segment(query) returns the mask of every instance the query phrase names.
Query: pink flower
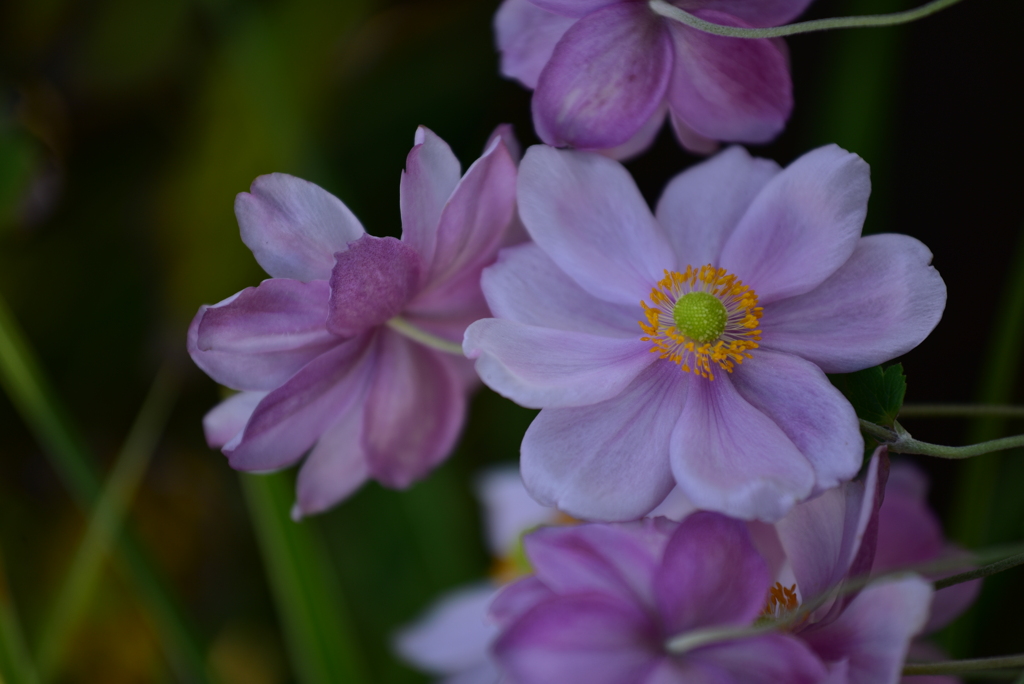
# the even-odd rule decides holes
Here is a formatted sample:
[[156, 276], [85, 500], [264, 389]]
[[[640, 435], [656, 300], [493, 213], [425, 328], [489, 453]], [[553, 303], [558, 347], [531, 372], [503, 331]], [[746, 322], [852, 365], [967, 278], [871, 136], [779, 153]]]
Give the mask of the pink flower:
[[[706, 34], [656, 14], [644, 0], [505, 0], [494, 20], [503, 73], [533, 89], [533, 117], [540, 139], [551, 145], [590, 149], [615, 148], [611, 154], [620, 158], [640, 152], [650, 144], [668, 114], [683, 146], [703, 154], [715, 150], [715, 140], [764, 144], [781, 132], [793, 107], [787, 48], [783, 41], [727, 38]], [[712, 23], [744, 27], [774, 26], [789, 22], [803, 11], [811, 0], [677, 0], [674, 4]]]
[[492, 262], [514, 213], [515, 165], [503, 141], [496, 139], [460, 180], [460, 165], [446, 144], [427, 129], [419, 128], [401, 182], [402, 239], [371, 237], [342, 202], [312, 183], [280, 173], [259, 177], [234, 203], [243, 239], [271, 278], [216, 305], [201, 307], [188, 332], [188, 349], [195, 363], [217, 382], [241, 391], [211, 410], [203, 421], [210, 446], [221, 447], [235, 469], [264, 472], [289, 466], [310, 452], [298, 476], [296, 515], [320, 512], [346, 497], [370, 476], [387, 486], [401, 488], [426, 474], [449, 454], [464, 422], [466, 397], [473, 384], [472, 371], [463, 359], [423, 343], [419, 331], [453, 343], [461, 339], [467, 325], [488, 312], [479, 284], [481, 269]]
[[869, 192], [868, 167], [860, 158], [833, 145], [810, 152], [783, 169], [734, 147], [676, 177], [667, 187], [653, 217], [625, 169], [601, 155], [536, 146], [528, 151], [519, 169], [518, 212], [534, 243], [503, 250], [497, 263], [484, 271], [483, 288], [495, 318], [478, 321], [467, 330], [464, 348], [485, 383], [521, 405], [543, 409], [524, 436], [521, 464], [524, 483], [538, 501], [585, 520], [631, 520], [651, 512], [675, 485], [698, 508], [746, 519], [777, 520], [800, 502], [852, 478], [861, 464], [863, 444], [854, 410], [823, 374], [859, 370], [903, 354], [921, 342], [938, 322], [945, 303], [945, 287], [922, 243], [903, 235], [860, 236]]

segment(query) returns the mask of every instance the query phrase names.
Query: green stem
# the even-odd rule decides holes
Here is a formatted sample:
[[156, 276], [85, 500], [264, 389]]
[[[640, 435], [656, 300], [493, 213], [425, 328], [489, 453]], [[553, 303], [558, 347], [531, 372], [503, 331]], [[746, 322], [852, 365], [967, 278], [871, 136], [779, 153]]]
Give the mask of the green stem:
[[165, 367], [157, 376], [130, 431], [105, 487], [94, 508], [84, 536], [43, 629], [36, 659], [42, 681], [49, 681], [59, 669], [68, 640], [93, 594], [104, 563], [121, 529], [127, 512], [169, 417], [176, 393], [176, 383]]
[[315, 520], [298, 524], [292, 521], [290, 512], [294, 496], [292, 483], [286, 472], [268, 475], [241, 474], [241, 481], [263, 558], [268, 581], [274, 597], [294, 671], [300, 684], [354, 684], [367, 681], [354, 630], [349, 623], [345, 606], [335, 580], [336, 573], [330, 563], [327, 553], [315, 531]]
[[912, 22], [928, 16], [955, 4], [961, 0], [935, 0], [914, 9], [890, 14], [832, 18], [800, 22], [783, 26], [762, 28], [744, 28], [721, 25], [703, 20], [671, 4], [665, 0], [650, 0], [649, 5], [655, 13], [706, 33], [728, 37], [752, 39], [773, 38], [834, 29], [894, 26]]
[[387, 322], [388, 327], [413, 340], [428, 347], [441, 351], [460, 356], [464, 356], [462, 346], [426, 332], [414, 326], [410, 323], [400, 317], [394, 317]]
[[[100, 497], [101, 483], [95, 459], [71, 428], [71, 423], [51, 389], [18, 324], [0, 295], [0, 384], [41, 447], [54, 469], [81, 509], [89, 512]], [[130, 529], [125, 529], [118, 539], [118, 569], [126, 573], [133, 582], [146, 609], [153, 619], [169, 661], [184, 681], [206, 682], [210, 679], [206, 669], [205, 649], [175, 599], [166, 580], [155, 567], [136, 536]]]
[[903, 676], [926, 675], [953, 675], [988, 670], [1024, 667], [1024, 654], [1016, 654], [1016, 655], [974, 659], [957, 660], [926, 663], [914, 663], [906, 664], [903, 669]]
[[953, 447], [923, 442], [915, 439], [896, 421], [892, 430], [862, 419], [859, 423], [865, 432], [887, 446], [890, 452], [897, 453], [925, 455], [948, 459], [963, 459], [1024, 446], [1024, 435], [1019, 435], [987, 441], [976, 444], [959, 447]]
[[1024, 418], [1024, 406], [973, 404], [904, 404], [900, 409], [900, 417], [985, 417], [989, 416], [1007, 418]]
[[957, 584], [985, 577], [999, 573], [1024, 564], [1024, 553], [1020, 553], [1004, 559], [967, 571], [938, 580], [933, 583], [936, 590], [942, 589]]
[[2, 554], [0, 552], [0, 682], [7, 684], [37, 684], [38, 676], [30, 658], [17, 613], [6, 578]]

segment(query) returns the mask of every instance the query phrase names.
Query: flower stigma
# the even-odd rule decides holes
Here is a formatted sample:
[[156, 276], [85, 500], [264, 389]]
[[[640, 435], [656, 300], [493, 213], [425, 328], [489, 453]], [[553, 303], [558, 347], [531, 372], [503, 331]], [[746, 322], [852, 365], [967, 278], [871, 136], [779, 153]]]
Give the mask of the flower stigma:
[[757, 306], [758, 297], [754, 291], [724, 269], [706, 265], [698, 268], [687, 266], [684, 272], [665, 271], [665, 277], [656, 284], [650, 295], [651, 304], [640, 302], [647, 320], [638, 322], [645, 335], [640, 340], [654, 343], [650, 351], [677, 364], [685, 371], [697, 374], [709, 380], [714, 380], [713, 363], [729, 373], [746, 358], [752, 358], [750, 350], [757, 348], [761, 333], [759, 329], [762, 307]]

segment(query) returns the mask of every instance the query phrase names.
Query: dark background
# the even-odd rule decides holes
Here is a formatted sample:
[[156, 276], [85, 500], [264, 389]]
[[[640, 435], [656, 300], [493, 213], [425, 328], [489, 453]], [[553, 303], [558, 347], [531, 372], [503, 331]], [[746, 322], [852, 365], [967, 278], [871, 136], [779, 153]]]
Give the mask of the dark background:
[[[399, 235], [398, 180], [417, 125], [424, 124], [448, 141], [465, 166], [478, 156], [493, 126], [511, 121], [524, 145], [534, 143], [527, 90], [499, 77], [490, 26], [496, 3], [478, 0], [151, 0], [28, 0], [0, 3], [0, 294], [21, 326], [75, 428], [102, 468], [108, 469], [160, 364], [169, 362], [183, 384], [174, 411], [131, 510], [131, 523], [173, 588], [180, 608], [195, 625], [210, 668], [222, 681], [257, 684], [296, 681], [237, 474], [203, 442], [199, 420], [219, 398], [217, 386], [191, 365], [184, 352], [184, 330], [200, 304], [215, 302], [265, 277], [239, 239], [231, 202], [259, 174], [280, 170], [312, 180], [343, 199], [373, 235]], [[909, 402], [1024, 401], [1021, 363], [1024, 334], [1024, 118], [1019, 27], [1024, 24], [1024, 3], [969, 0], [911, 26], [797, 36], [789, 40], [797, 107], [786, 132], [773, 144], [753, 150], [785, 164], [814, 146], [835, 141], [871, 163], [874, 187], [866, 230], [907, 232], [927, 243], [950, 290], [946, 314], [934, 334], [904, 359]], [[426, 681], [391, 658], [388, 637], [445, 589], [484, 576], [488, 567], [471, 480], [484, 465], [513, 460], [531, 414], [484, 390], [477, 395], [462, 444], [446, 465], [404, 494], [369, 485], [334, 511], [303, 523], [325, 543], [366, 668], [373, 682]], [[73, 555], [87, 520], [8, 398], [0, 392], [0, 546], [9, 591], [32, 643]], [[106, 571], [74, 636], [57, 680], [71, 682], [176, 681], [149, 620], [119, 573]], [[1024, 453], [1017, 451], [968, 463], [922, 462], [933, 478], [931, 498], [949, 533], [971, 548], [1024, 541]], [[1024, 651], [1024, 574], [1016, 570], [989, 581], [980, 605], [941, 636], [949, 652], [961, 657]], [[652, 203], [672, 176], [695, 162], [664, 130], [653, 149], [627, 165]], [[906, 419], [906, 426], [919, 438], [949, 445], [1022, 431], [1024, 422]], [[902, 10], [899, 0], [819, 0], [806, 17]]]

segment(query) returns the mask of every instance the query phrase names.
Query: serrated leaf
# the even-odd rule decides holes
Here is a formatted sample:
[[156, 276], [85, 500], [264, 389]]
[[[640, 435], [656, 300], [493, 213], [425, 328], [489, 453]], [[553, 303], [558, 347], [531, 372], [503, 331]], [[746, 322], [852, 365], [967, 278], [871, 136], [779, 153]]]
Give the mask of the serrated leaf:
[[892, 427], [902, 406], [906, 390], [906, 381], [901, 364], [895, 364], [883, 369], [878, 366], [853, 373], [830, 375], [830, 380], [852, 404], [859, 418], [888, 427]]

